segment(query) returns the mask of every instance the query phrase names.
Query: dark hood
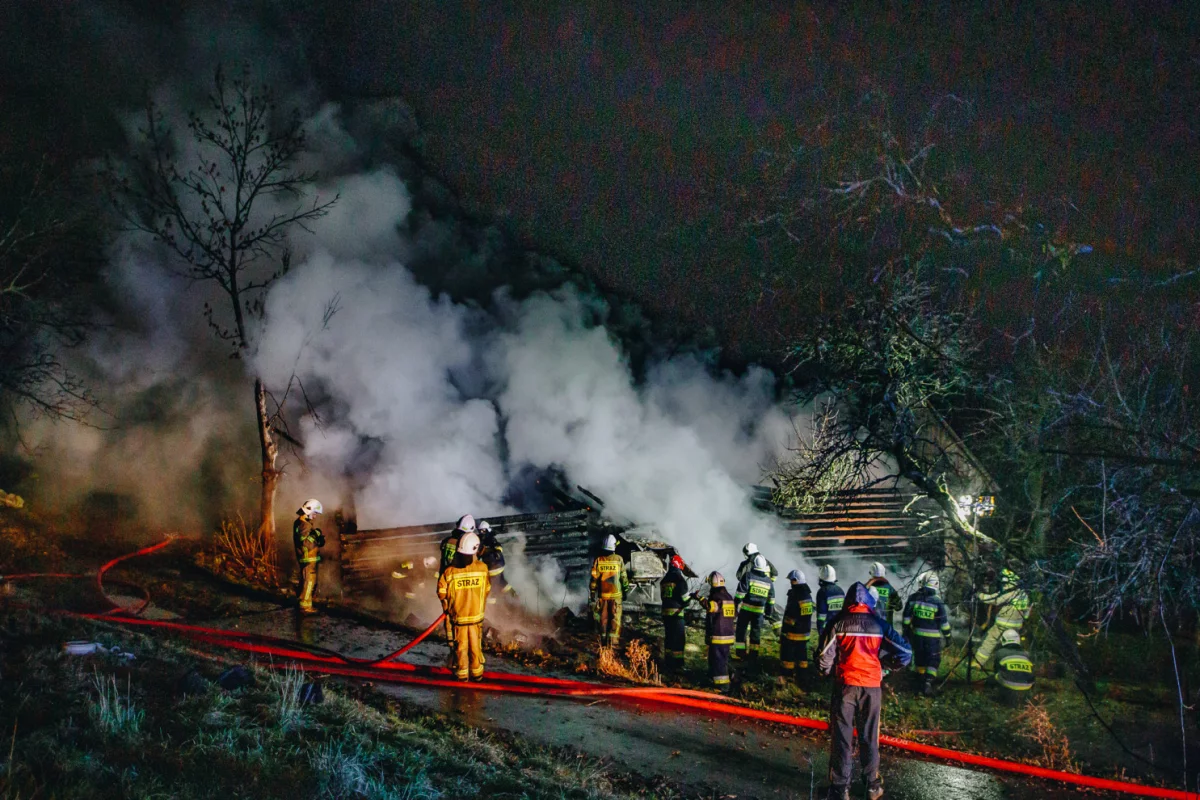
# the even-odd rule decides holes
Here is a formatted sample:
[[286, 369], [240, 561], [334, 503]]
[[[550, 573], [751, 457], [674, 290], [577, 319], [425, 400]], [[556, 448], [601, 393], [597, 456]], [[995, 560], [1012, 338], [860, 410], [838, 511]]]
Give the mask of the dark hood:
[[857, 605], [861, 604], [873, 609], [875, 604], [866, 586], [860, 582], [856, 582], [850, 586], [846, 594], [845, 606]]

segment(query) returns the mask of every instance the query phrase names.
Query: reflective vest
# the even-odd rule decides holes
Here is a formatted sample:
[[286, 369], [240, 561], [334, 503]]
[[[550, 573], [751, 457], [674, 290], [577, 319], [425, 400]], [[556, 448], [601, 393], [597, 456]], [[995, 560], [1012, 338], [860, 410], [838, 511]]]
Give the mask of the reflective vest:
[[591, 572], [590, 592], [594, 597], [604, 600], [622, 600], [624, 596], [629, 590], [629, 581], [624, 561], [621, 556], [615, 553], [598, 556], [594, 561]]
[[707, 601], [706, 628], [706, 640], [709, 645], [732, 645], [735, 641], [736, 617], [736, 609], [734, 600], [725, 587], [715, 587], [710, 591]]
[[905, 606], [903, 616], [903, 625], [910, 629], [913, 636], [934, 638], [949, 637], [951, 629], [945, 604], [935, 591], [929, 588], [922, 588], [911, 596]]
[[293, 531], [294, 546], [298, 562], [303, 565], [313, 563], [317, 563], [321, 561], [318, 549], [325, 545], [325, 539], [321, 531], [316, 526], [314, 521], [303, 516], [299, 516], [294, 522]]
[[468, 625], [480, 623], [484, 618], [487, 598], [490, 590], [490, 582], [486, 565], [477, 560], [464, 567], [449, 566], [442, 574], [438, 583], [438, 596], [452, 625]]
[[461, 534], [457, 529], [444, 539], [443, 539], [440, 545], [441, 559], [439, 572], [443, 572], [453, 564]]
[[774, 585], [768, 575], [753, 569], [743, 577], [739, 583], [734, 599], [739, 603], [740, 610], [755, 614], [761, 614], [769, 609], [773, 610], [775, 598], [774, 591]]
[[894, 612], [903, 609], [899, 594], [886, 578], [877, 578], [873, 577], [865, 584], [869, 588], [875, 588], [879, 597], [876, 607], [876, 612], [892, 625]]

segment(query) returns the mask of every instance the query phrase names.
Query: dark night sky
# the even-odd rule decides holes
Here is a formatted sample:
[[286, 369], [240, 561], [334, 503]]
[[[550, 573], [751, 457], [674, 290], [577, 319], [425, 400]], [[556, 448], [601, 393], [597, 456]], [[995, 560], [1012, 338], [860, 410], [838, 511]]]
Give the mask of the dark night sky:
[[[1200, 96], [1200, 5], [1138, 2], [995, 3], [754, 3], [628, 4], [428, 2], [304, 1], [287, 5], [255, 4], [256, 18], [303, 41], [309, 67], [336, 98], [400, 94], [414, 106], [425, 130], [428, 160], [466, 197], [513, 223], [530, 239], [579, 264], [609, 287], [640, 296], [652, 310], [694, 324], [715, 321], [734, 342], [767, 324], [753, 300], [761, 260], [782, 257], [755, 243], [745, 223], [757, 203], [756, 153], [785, 148], [796, 133], [876, 84], [892, 95], [898, 129], [912, 128], [938, 98], [950, 92], [976, 103], [976, 134], [981, 150], [977, 197], [963, 199], [967, 206], [1000, 197], [1034, 205], [1102, 252], [1129, 259], [1192, 259], [1200, 196], [1197, 163]], [[104, 130], [102, 107], [172, 67], [177, 13], [138, 3], [19, 3], [3, 18], [5, 143], [28, 138], [47, 120], [76, 145]]]

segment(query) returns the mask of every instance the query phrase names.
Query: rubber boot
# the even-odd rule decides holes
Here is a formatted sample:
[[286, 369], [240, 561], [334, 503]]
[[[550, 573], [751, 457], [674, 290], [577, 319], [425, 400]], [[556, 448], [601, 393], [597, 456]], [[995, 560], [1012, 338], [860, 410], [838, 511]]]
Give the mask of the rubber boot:
[[875, 783], [867, 786], [867, 794], [868, 800], [880, 800], [883, 796], [884, 793], [882, 780], [879, 780]]
[[921, 689], [921, 693], [926, 697], [933, 697], [935, 692], [934, 687], [934, 678], [927, 674], [924, 678]]

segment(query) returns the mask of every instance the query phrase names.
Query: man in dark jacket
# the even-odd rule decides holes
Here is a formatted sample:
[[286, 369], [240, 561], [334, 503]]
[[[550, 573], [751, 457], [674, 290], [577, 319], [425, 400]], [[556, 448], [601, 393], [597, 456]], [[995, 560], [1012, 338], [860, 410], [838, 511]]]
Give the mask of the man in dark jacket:
[[856, 583], [850, 587], [843, 610], [827, 624], [822, 634], [819, 653], [819, 667], [822, 675], [836, 674], [830, 712], [831, 745], [829, 798], [848, 800], [852, 768], [851, 755], [853, 731], [857, 728], [863, 777], [870, 800], [877, 800], [883, 796], [882, 780], [879, 775], [879, 726], [881, 706], [881, 680], [884, 667], [897, 670], [909, 664], [913, 655], [906, 640], [873, 611], [870, 594], [862, 583]]
[[920, 589], [910, 596], [904, 608], [903, 617], [904, 630], [913, 646], [916, 670], [921, 692], [927, 696], [932, 696], [934, 679], [938, 676], [944, 640], [948, 640], [951, 632], [946, 605], [938, 594], [940, 583], [938, 575], [928, 571], [920, 577]]
[[792, 676], [798, 681], [803, 681], [808, 665], [808, 653], [813, 621], [814, 605], [810, 588], [807, 584], [805, 574], [798, 570], [792, 570], [788, 576], [791, 586], [787, 596], [780, 639], [780, 661], [785, 676]]
[[729, 660], [730, 649], [735, 640], [736, 611], [734, 598], [727, 590], [723, 576], [718, 572], [713, 571], [707, 579], [711, 588], [706, 601], [706, 641], [708, 648], [708, 658], [710, 677], [714, 685], [723, 692], [730, 686]]
[[515, 596], [514, 591], [508, 582], [504, 574], [506, 564], [502, 546], [499, 542], [496, 534], [487, 521], [483, 521], [478, 524], [477, 531], [481, 541], [481, 547], [479, 559], [488, 567], [490, 584], [490, 589], [488, 600], [488, 605], [496, 605], [498, 601], [507, 601]]
[[683, 572], [685, 565], [681, 557], [677, 554], [671, 556], [669, 568], [660, 585], [662, 616], [664, 627], [664, 666], [667, 671], [675, 671], [684, 665], [686, 634], [685, 609], [688, 595], [688, 584]]
[[996, 666], [995, 679], [1000, 688], [1002, 698], [1007, 705], [1018, 706], [1029, 697], [1034, 685], [1033, 665], [1030, 656], [1022, 647], [1020, 634], [1017, 630], [1009, 628], [1001, 633], [1001, 645], [995, 652]]
[[818, 636], [822, 636], [825, 625], [842, 609], [844, 600], [844, 593], [840, 586], [836, 583], [837, 577], [835, 568], [829, 564], [821, 566], [818, 574], [819, 580], [819, 586], [816, 598], [816, 628]]
[[873, 562], [869, 570], [870, 578], [865, 584], [868, 589], [875, 588], [879, 597], [876, 609], [876, 613], [887, 621], [889, 625], [894, 625], [894, 612], [899, 611], [904, 607], [899, 594], [886, 577], [886, 567], [880, 562]]

